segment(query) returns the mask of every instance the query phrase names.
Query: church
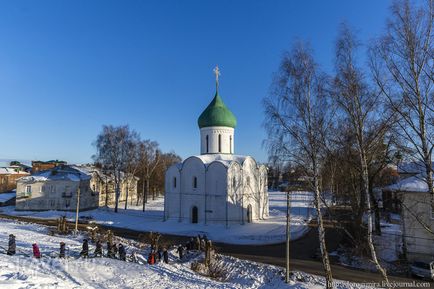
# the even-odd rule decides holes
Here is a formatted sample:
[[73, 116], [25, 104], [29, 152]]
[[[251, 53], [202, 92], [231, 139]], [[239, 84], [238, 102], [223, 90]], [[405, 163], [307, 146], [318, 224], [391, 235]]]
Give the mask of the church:
[[180, 222], [210, 224], [221, 224], [226, 225], [251, 223], [266, 218], [269, 212], [267, 185], [267, 168], [263, 165], [258, 165], [254, 158], [250, 156], [235, 155], [234, 134], [237, 121], [233, 113], [227, 108], [218, 92], [219, 84], [219, 70], [217, 66], [214, 70], [216, 77], [216, 92], [214, 98], [198, 118], [198, 124], [200, 131], [200, 155], [189, 157], [182, 162], [169, 167], [165, 176], [165, 187], [164, 220], [176, 220]]

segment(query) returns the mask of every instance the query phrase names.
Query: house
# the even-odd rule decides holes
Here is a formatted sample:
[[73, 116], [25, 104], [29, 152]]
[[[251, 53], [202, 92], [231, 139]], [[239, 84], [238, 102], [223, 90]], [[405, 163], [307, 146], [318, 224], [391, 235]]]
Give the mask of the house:
[[48, 161], [32, 161], [32, 173], [36, 173], [40, 171], [48, 170], [61, 165], [65, 165], [68, 163], [64, 161], [54, 160], [50, 160]]
[[[105, 170], [96, 167], [92, 165], [80, 165], [76, 168], [83, 171], [90, 175], [91, 175], [90, 186], [92, 191], [97, 192], [99, 196], [98, 205], [101, 206], [110, 206], [115, 204], [115, 187], [114, 178], [111, 173]], [[138, 197], [138, 184], [139, 178], [125, 173], [121, 171], [121, 180], [120, 189], [119, 202], [125, 202], [128, 194], [128, 200], [129, 204], [136, 204]]]
[[252, 156], [235, 155], [234, 136], [234, 131], [236, 124], [236, 119], [232, 112], [227, 108], [217, 90], [214, 98], [198, 119], [198, 124], [200, 131], [200, 142], [201, 154], [187, 158], [181, 163], [173, 165], [166, 170], [165, 181], [164, 220], [174, 219], [183, 222], [209, 224], [242, 224], [252, 222], [268, 217], [267, 168], [263, 165], [259, 165]]
[[22, 169], [18, 166], [10, 166], [8, 167], [0, 167], [0, 194], [3, 193], [9, 192], [12, 190], [16, 189], [16, 182], [19, 178], [30, 175], [31, 174]]
[[383, 188], [383, 191], [396, 193], [400, 202], [402, 224], [401, 222], [404, 250], [409, 261], [434, 261], [434, 211], [431, 202], [431, 196], [428, 190], [428, 186], [423, 173], [418, 174], [413, 174], [409, 177], [403, 179], [397, 183]]
[[12, 190], [12, 191], [0, 194], [0, 207], [8, 206], [12, 206], [15, 205], [16, 195], [16, 194], [15, 190]]
[[31, 175], [23, 177], [17, 180], [16, 199], [16, 210], [33, 210], [37, 211], [52, 210], [75, 211], [77, 206], [78, 195], [79, 193], [79, 207], [80, 211], [93, 209], [98, 207], [99, 196], [97, 192], [93, 191], [90, 186], [91, 176], [85, 172], [73, 166], [61, 165], [47, 170], [39, 171]]

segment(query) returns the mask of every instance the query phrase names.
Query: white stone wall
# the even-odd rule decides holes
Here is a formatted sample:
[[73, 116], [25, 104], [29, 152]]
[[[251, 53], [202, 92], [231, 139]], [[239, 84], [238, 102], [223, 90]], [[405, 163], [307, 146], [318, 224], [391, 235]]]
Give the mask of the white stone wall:
[[[206, 153], [212, 154], [219, 153], [230, 154], [234, 154], [234, 129], [227, 127], [205, 127], [200, 129], [201, 137], [201, 154], [208, 154]], [[219, 152], [219, 134], [221, 139], [221, 149]], [[206, 139], [208, 135], [208, 152], [207, 149], [207, 143]]]
[[[77, 202], [77, 190], [80, 185], [80, 211], [96, 208], [98, 207], [98, 194], [93, 192], [90, 187], [90, 181], [88, 180], [79, 182], [67, 180], [53, 180], [32, 182], [19, 180], [17, 182], [17, 189], [16, 210], [34, 210], [38, 211], [47, 210], [59, 210], [72, 211], [76, 210]], [[31, 186], [31, 191], [30, 195], [26, 194], [27, 186]]]

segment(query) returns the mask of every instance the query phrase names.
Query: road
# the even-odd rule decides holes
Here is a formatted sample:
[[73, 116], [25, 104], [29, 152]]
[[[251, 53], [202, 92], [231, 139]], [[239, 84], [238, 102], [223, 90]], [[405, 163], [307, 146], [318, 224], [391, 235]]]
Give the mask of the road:
[[[285, 258], [285, 244], [265, 245], [236, 245], [220, 243], [214, 243], [217, 252], [243, 259], [284, 267], [286, 263]], [[315, 260], [313, 257], [318, 247], [318, 242], [317, 231], [313, 228], [303, 237], [297, 240], [291, 242], [291, 269], [302, 271], [312, 274], [324, 276], [322, 264], [319, 260]], [[359, 283], [364, 283], [381, 282], [382, 279], [380, 274], [346, 267], [340, 265], [332, 264], [333, 278]], [[116, 235], [137, 240], [139, 236], [148, 232], [137, 231], [129, 229], [118, 228], [102, 225], [98, 225], [100, 231], [112, 230]], [[53, 220], [12, 216], [0, 214], [0, 218], [9, 219], [51, 226], [56, 226], [57, 221]], [[342, 238], [341, 233], [336, 229], [327, 229], [326, 235], [327, 239], [328, 251], [334, 251], [339, 244]], [[190, 237], [166, 234], [162, 234], [162, 240], [175, 244], [184, 243], [188, 241]], [[421, 282], [421, 280], [395, 276], [390, 276], [390, 282]], [[83, 224], [79, 224], [79, 230], [85, 230], [90, 225]], [[73, 223], [69, 223], [69, 227], [73, 227]], [[434, 288], [434, 283], [432, 283], [430, 288]], [[401, 288], [412, 288], [407, 286]]]

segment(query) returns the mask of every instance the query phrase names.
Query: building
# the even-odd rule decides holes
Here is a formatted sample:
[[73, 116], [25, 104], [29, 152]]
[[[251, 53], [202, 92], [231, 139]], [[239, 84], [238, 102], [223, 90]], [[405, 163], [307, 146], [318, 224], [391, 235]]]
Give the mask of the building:
[[31, 174], [22, 169], [18, 166], [10, 166], [8, 167], [0, 167], [0, 194], [3, 193], [7, 193], [15, 189], [16, 189], [16, 183], [17, 179], [30, 175]]
[[397, 183], [383, 188], [383, 192], [390, 192], [396, 194], [400, 202], [401, 214], [401, 223], [404, 248], [408, 261], [434, 261], [434, 228], [434, 211], [431, 205], [431, 196], [428, 191], [428, 187], [423, 174], [414, 175], [404, 178]]
[[172, 219], [184, 222], [211, 224], [222, 224], [229, 225], [256, 221], [268, 217], [267, 168], [262, 165], [258, 165], [254, 158], [250, 156], [235, 155], [234, 138], [234, 131], [237, 122], [235, 116], [225, 105], [218, 92], [218, 68], [216, 68], [216, 81], [217, 87], [215, 97], [199, 117], [198, 124], [200, 131], [200, 142], [201, 154], [187, 158], [182, 162], [169, 167], [165, 176], [165, 193], [164, 214], [165, 220]]
[[[115, 187], [114, 178], [109, 172], [91, 165], [83, 165], [81, 166], [77, 166], [77, 168], [85, 172], [91, 176], [90, 185], [92, 191], [97, 192], [99, 196], [98, 206], [110, 206], [115, 204]], [[121, 171], [121, 180], [120, 189], [119, 202], [125, 202], [128, 194], [128, 201], [130, 205], [136, 204], [138, 197], [138, 184], [139, 178], [131, 175], [128, 175]]]
[[16, 210], [33, 210], [37, 211], [52, 210], [75, 211], [77, 205], [78, 193], [80, 193], [80, 211], [97, 208], [99, 199], [98, 192], [91, 190], [90, 183], [92, 176], [76, 167], [64, 165], [61, 165], [50, 169], [41, 171], [28, 176], [23, 177], [17, 180], [16, 199]]
[[65, 165], [68, 163], [64, 161], [54, 160], [50, 160], [48, 161], [32, 161], [32, 173], [36, 173], [40, 171], [48, 170], [61, 165]]

